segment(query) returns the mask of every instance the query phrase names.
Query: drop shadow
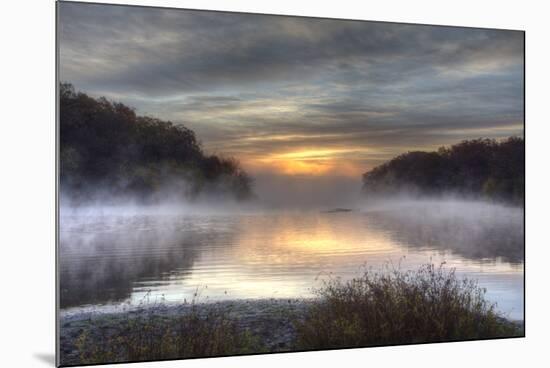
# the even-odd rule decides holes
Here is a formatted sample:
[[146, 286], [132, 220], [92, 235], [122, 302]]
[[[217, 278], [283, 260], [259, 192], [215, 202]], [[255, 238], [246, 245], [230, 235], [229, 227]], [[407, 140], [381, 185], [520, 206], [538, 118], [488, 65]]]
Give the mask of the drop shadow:
[[45, 363], [51, 366], [55, 366], [55, 356], [54, 354], [46, 353], [34, 353], [33, 355], [36, 359]]

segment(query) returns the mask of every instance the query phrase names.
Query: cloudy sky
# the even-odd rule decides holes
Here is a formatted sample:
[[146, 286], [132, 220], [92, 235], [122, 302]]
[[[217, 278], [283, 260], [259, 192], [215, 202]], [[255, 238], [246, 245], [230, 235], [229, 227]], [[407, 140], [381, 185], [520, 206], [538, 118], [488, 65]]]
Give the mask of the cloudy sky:
[[257, 15], [66, 3], [59, 4], [60, 79], [93, 96], [103, 96], [134, 106], [137, 112], [183, 124], [194, 130], [208, 152], [236, 156], [252, 174], [266, 174], [359, 177], [361, 173], [401, 153], [413, 150], [429, 150], [468, 138], [487, 137], [497, 138], [523, 134], [523, 34], [519, 32]]

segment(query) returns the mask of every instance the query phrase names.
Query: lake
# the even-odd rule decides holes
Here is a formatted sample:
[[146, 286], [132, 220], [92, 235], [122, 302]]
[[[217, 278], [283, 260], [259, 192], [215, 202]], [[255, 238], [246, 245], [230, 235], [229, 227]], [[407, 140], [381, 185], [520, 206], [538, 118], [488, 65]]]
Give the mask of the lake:
[[386, 271], [391, 268], [416, 269], [423, 264], [445, 262], [446, 268], [455, 268], [458, 275], [474, 279], [487, 290], [487, 297], [498, 305], [498, 309], [512, 319], [523, 319], [524, 226], [522, 209], [481, 203], [453, 201], [412, 201], [377, 205], [346, 212], [324, 212], [319, 210], [285, 211], [188, 211], [184, 213], [155, 211], [77, 211], [61, 209], [59, 256], [61, 309], [68, 310], [145, 303], [174, 303], [195, 300], [206, 302], [233, 299], [314, 297], [314, 290], [331, 278], [338, 277], [348, 279], [359, 276], [367, 269]]

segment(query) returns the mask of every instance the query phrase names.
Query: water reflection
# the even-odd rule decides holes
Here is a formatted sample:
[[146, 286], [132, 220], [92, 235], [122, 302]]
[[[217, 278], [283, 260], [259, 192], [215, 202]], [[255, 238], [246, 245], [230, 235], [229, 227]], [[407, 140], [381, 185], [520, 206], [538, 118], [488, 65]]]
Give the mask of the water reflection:
[[365, 266], [377, 268], [390, 262], [399, 262], [404, 269], [413, 269], [426, 262], [446, 262], [460, 273], [478, 279], [489, 291], [489, 296], [499, 303], [504, 311], [515, 313], [521, 319], [523, 299], [523, 219], [521, 211], [509, 211], [491, 207], [450, 209], [430, 206], [424, 207], [379, 210], [345, 213], [298, 212], [294, 213], [277, 212], [234, 215], [172, 216], [133, 216], [63, 217], [61, 227], [60, 258], [61, 308], [128, 301], [137, 304], [146, 295], [171, 302], [192, 299], [197, 288], [202, 290], [203, 298], [218, 299], [280, 297], [306, 297], [328, 277], [352, 278], [360, 275]]
[[[60, 303], [62, 308], [81, 305], [98, 304], [121, 301], [131, 298], [132, 294], [142, 285], [159, 287], [175, 280], [180, 283], [189, 276], [198, 253], [198, 249], [203, 242], [213, 242], [215, 237], [223, 235], [223, 228], [214, 223], [195, 218], [180, 218], [156, 216], [117, 216], [83, 217], [63, 217], [60, 235]], [[210, 226], [216, 226], [219, 232], [215, 233], [209, 231]]]
[[523, 209], [517, 208], [506, 208], [499, 206], [454, 203], [452, 207], [432, 202], [428, 202], [423, 205], [416, 203], [412, 205], [402, 205], [399, 210], [380, 210], [370, 211], [365, 214], [369, 219], [372, 226], [388, 232], [393, 241], [402, 243], [412, 247], [423, 249], [437, 249], [443, 251], [450, 251], [461, 256], [474, 260], [493, 262], [497, 259], [516, 264], [522, 263], [524, 258], [524, 234]]

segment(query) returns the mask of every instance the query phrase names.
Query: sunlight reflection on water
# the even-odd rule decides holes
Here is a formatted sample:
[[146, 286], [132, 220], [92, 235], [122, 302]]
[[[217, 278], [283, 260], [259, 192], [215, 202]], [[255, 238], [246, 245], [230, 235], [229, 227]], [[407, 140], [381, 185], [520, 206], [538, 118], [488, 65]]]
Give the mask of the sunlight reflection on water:
[[446, 266], [456, 268], [458, 274], [477, 279], [480, 285], [487, 288], [489, 298], [498, 303], [498, 308], [514, 319], [523, 319], [523, 215], [521, 211], [484, 210], [464, 215], [439, 211], [431, 206], [429, 210], [416, 208], [343, 213], [299, 212], [278, 212], [231, 215], [169, 216], [154, 215], [110, 216], [66, 216], [62, 218], [60, 237], [61, 308], [126, 302], [137, 304], [145, 298], [150, 301], [179, 302], [192, 299], [198, 290], [202, 301], [249, 298], [311, 297], [313, 289], [322, 285], [323, 280], [333, 277], [351, 278], [359, 276], [367, 267], [379, 269], [388, 264], [405, 269], [416, 269], [420, 264], [446, 262]]

